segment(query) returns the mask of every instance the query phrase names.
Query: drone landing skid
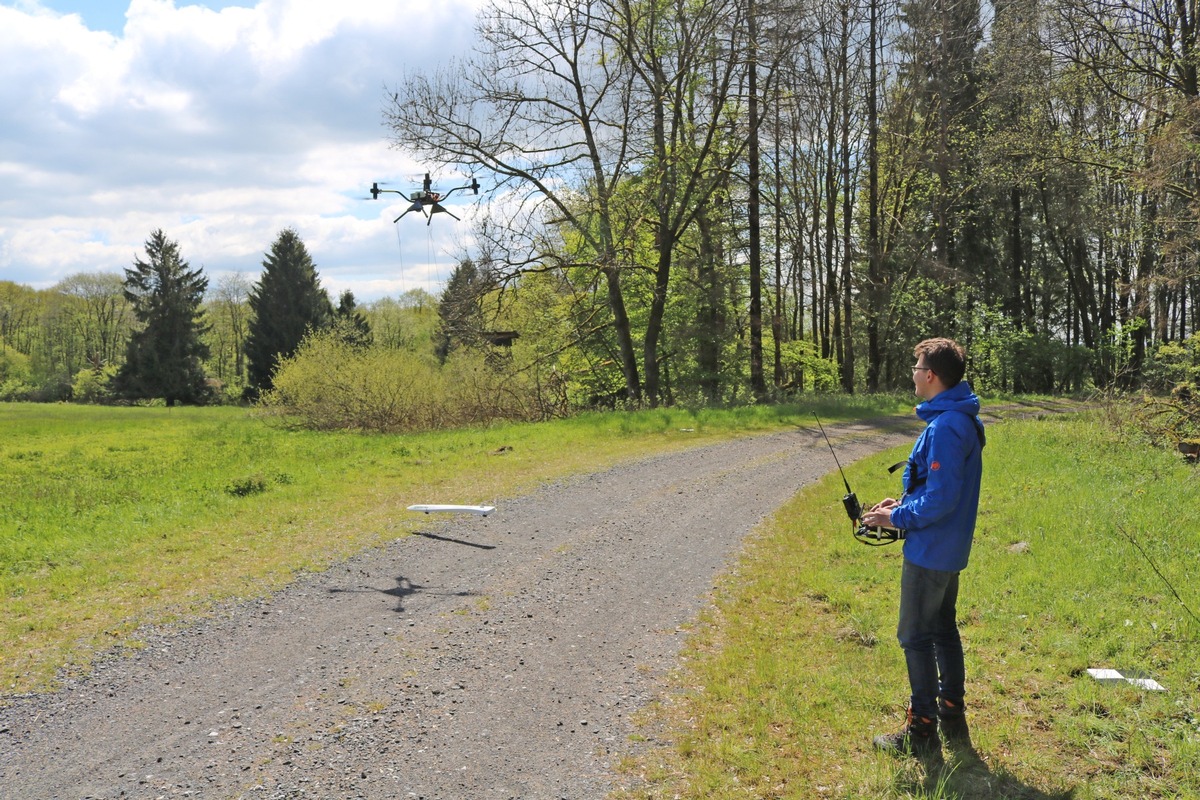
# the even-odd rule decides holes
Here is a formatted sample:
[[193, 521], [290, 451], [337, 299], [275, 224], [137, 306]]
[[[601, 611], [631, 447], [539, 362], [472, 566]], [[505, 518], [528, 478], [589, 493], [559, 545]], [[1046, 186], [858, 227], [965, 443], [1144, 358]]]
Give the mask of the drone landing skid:
[[434, 203], [430, 206], [431, 210], [427, 215], [424, 212], [425, 205], [418, 201], [407, 209], [392, 222], [395, 224], [408, 213], [412, 211], [420, 211], [427, 219], [427, 226], [431, 225], [433, 214], [440, 213], [445, 213], [457, 221], [461, 221], [459, 217], [450, 212], [439, 204]]

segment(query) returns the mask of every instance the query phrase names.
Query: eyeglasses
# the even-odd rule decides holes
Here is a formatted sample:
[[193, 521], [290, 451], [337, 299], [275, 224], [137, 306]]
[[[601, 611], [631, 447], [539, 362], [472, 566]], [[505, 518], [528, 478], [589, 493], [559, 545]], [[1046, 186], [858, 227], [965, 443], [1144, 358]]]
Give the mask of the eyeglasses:
[[913, 366], [911, 368], [912, 372], [923, 371], [930, 371], [933, 369], [927, 367]]

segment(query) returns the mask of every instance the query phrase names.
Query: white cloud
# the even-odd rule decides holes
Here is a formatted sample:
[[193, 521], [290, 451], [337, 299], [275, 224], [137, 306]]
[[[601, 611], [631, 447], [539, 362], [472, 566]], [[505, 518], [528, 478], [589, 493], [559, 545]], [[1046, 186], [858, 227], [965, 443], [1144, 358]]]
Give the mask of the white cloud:
[[399, 250], [391, 220], [404, 208], [401, 200], [362, 201], [371, 182], [391, 179], [396, 186], [425, 169], [387, 146], [381, 120], [382, 88], [408, 70], [434, 64], [469, 47], [474, 0], [438, 4], [422, 0], [342, 0], [332, 4], [305, 0], [263, 0], [253, 8], [210, 9], [163, 0], [131, 0], [123, 36], [88, 30], [77, 15], [59, 15], [30, 3], [0, 9], [0, 278], [46, 287], [77, 271], [119, 270], [130, 265], [151, 231], [160, 227], [180, 244], [185, 258], [211, 272], [258, 272], [263, 255], [283, 227], [294, 227], [305, 240], [330, 288], [351, 288], [363, 300], [392, 289], [410, 289], [436, 271], [444, 279], [453, 240], [466, 234], [453, 220], [438, 219], [428, 232], [420, 225], [421, 257], [405, 268], [412, 280], [396, 275]]

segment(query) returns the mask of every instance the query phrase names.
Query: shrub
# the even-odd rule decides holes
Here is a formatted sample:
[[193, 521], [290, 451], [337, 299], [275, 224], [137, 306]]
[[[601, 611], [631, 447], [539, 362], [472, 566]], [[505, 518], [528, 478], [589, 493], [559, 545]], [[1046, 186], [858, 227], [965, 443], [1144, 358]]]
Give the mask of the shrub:
[[1147, 360], [1143, 370], [1143, 380], [1147, 389], [1157, 392], [1168, 392], [1180, 385], [1189, 383], [1200, 385], [1200, 334], [1195, 334], [1183, 342], [1167, 342], [1159, 345]]
[[976, 310], [974, 329], [968, 349], [970, 360], [969, 368], [973, 389], [989, 392], [1038, 392], [1045, 393], [1082, 391], [1091, 384], [1096, 365], [1094, 353], [1086, 347], [1068, 344], [1046, 333], [1017, 328], [1000, 310], [981, 305]]
[[0, 338], [0, 401], [28, 400], [34, 391], [34, 387], [30, 383], [31, 370], [29, 357], [13, 349]]
[[492, 365], [483, 353], [456, 352], [443, 366], [410, 352], [377, 347], [355, 347], [334, 332], [326, 331], [312, 334], [293, 355], [282, 363], [273, 377], [273, 389], [260, 400], [263, 410], [295, 426], [318, 430], [357, 430], [379, 432], [414, 431], [484, 423], [498, 419], [530, 419], [533, 404], [530, 386], [518, 376], [506, 373], [503, 363]]
[[837, 390], [840, 386], [839, 368], [835, 360], [822, 358], [813, 342], [805, 340], [785, 341], [781, 346], [781, 360], [783, 368], [787, 373], [804, 375], [809, 387], [820, 392]]
[[10, 347], [0, 338], [0, 383], [14, 380], [27, 381], [30, 376], [30, 361], [29, 357]]
[[1143, 370], [1143, 383], [1148, 392], [1132, 417], [1136, 425], [1154, 441], [1174, 446], [1187, 453], [1200, 443], [1200, 333], [1184, 341], [1161, 343], [1149, 356]]
[[29, 398], [35, 402], [69, 402], [72, 398], [72, 385], [71, 376], [65, 373], [51, 375], [44, 380], [41, 385], [34, 388]]
[[34, 392], [34, 388], [20, 379], [16, 378], [11, 378], [0, 383], [0, 402], [21, 401], [29, 400]]
[[108, 387], [109, 381], [117, 371], [115, 367], [107, 367], [98, 371], [91, 368], [80, 370], [75, 376], [72, 386], [72, 399], [77, 402], [88, 403], [101, 403], [111, 399], [111, 393]]
[[232, 480], [225, 486], [225, 492], [230, 495], [236, 497], [246, 497], [265, 492], [268, 487], [268, 481], [263, 477], [258, 475]]

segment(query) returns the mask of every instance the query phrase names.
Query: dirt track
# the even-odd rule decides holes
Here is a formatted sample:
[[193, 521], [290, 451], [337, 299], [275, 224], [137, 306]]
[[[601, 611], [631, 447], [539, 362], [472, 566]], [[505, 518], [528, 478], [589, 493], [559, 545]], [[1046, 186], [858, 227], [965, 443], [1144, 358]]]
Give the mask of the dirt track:
[[[239, 605], [182, 631], [153, 634], [137, 657], [105, 661], [92, 675], [53, 694], [22, 698], [0, 711], [0, 797], [27, 800], [58, 798], [524, 798], [601, 798], [613, 786], [615, 759], [630, 749], [631, 715], [654, 697], [681, 646], [681, 627], [694, 618], [749, 531], [803, 486], [830, 471], [834, 464], [814, 427], [665, 455], [548, 485], [531, 495], [501, 503], [490, 517], [431, 517], [427, 529], [298, 581], [267, 600]], [[918, 427], [914, 421], [884, 432], [861, 424], [830, 428], [843, 463], [910, 440]]]

